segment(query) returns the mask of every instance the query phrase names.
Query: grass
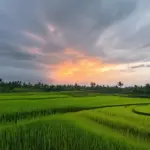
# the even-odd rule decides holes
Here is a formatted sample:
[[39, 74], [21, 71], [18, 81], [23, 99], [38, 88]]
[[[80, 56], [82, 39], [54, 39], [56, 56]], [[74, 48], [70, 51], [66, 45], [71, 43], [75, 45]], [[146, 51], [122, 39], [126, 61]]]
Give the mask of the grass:
[[[40, 92], [22, 93], [0, 94], [0, 150], [47, 150], [47, 149], [54, 150], [99, 150], [103, 149], [108, 150], [148, 150], [150, 147], [150, 117], [144, 113], [150, 113], [149, 109], [150, 99], [133, 98], [114, 96], [108, 96], [92, 93], [88, 94], [83, 92], [74, 92], [62, 92], [44, 93]], [[134, 112], [134, 110], [142, 113], [142, 115]]]

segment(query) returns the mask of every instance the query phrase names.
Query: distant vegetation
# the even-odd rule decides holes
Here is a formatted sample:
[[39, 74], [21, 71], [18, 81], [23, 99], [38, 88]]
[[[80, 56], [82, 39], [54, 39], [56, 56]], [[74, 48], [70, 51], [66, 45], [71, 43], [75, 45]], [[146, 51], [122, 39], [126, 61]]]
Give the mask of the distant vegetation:
[[137, 85], [125, 87], [123, 83], [120, 80], [115, 86], [111, 86], [107, 85], [108, 86], [103, 85], [99, 85], [94, 82], [92, 82], [91, 81], [90, 86], [82, 85], [80, 85], [76, 83], [73, 85], [68, 84], [64, 85], [54, 85], [44, 84], [40, 82], [35, 84], [27, 83], [21, 81], [17, 81], [7, 82], [0, 78], [0, 92], [50, 92], [69, 91], [86, 91], [90, 92], [90, 91], [94, 92], [110, 94], [127, 94], [133, 96], [149, 97], [150, 95], [150, 84], [146, 84], [145, 86], [137, 86]]

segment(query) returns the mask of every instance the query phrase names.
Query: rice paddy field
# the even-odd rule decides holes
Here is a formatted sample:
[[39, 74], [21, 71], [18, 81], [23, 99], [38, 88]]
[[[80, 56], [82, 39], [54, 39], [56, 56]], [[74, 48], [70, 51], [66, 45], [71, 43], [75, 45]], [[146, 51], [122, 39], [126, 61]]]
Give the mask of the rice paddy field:
[[0, 150], [150, 150], [150, 99], [132, 98], [116, 96], [106, 96], [94, 93], [74, 92], [44, 93], [40, 92], [36, 93], [32, 92], [33, 93], [22, 93], [0, 94]]

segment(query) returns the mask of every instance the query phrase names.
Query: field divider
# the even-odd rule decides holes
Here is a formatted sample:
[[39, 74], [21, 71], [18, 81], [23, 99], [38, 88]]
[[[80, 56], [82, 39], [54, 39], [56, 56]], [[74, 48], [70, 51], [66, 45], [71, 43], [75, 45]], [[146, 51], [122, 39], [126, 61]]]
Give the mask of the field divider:
[[150, 113], [149, 113], [138, 111], [137, 110], [133, 108], [132, 111], [134, 113], [139, 115], [150, 116]]
[[37, 109], [25, 112], [17, 112], [1, 114], [0, 117], [0, 123], [4, 124], [11, 123], [17, 123], [18, 120], [30, 119], [43, 116], [53, 115], [57, 114], [62, 113], [77, 112], [85, 110], [98, 109], [102, 108], [115, 107], [126, 106], [141, 105], [145, 105], [150, 104], [150, 103], [133, 103], [135, 104], [130, 104], [114, 105], [105, 105], [99, 106], [83, 107], [75, 107], [71, 106], [58, 108], [39, 109]]

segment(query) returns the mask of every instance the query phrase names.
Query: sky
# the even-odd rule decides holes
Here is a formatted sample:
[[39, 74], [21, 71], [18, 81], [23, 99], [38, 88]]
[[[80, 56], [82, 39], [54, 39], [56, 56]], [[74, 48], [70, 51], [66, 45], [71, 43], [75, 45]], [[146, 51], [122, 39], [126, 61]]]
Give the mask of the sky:
[[122, 81], [126, 85], [141, 84], [150, 83], [150, 0], [92, 0], [21, 0], [1, 0], [0, 3], [0, 78], [10, 81], [15, 80], [21, 80], [27, 82], [42, 82], [52, 84], [72, 84], [76, 83], [83, 84], [88, 84], [91, 82], [95, 82], [98, 84], [104, 84], [115, 85], [118, 81]]

